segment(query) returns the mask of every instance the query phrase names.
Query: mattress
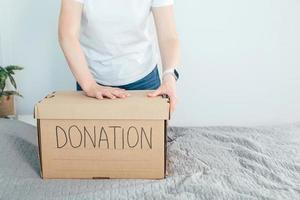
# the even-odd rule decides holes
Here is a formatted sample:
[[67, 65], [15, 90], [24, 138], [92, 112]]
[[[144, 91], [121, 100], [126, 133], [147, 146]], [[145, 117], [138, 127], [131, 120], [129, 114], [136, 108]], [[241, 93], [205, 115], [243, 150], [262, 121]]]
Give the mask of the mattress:
[[37, 199], [50, 200], [86, 200], [103, 199], [107, 200], [114, 199], [178, 199], [182, 200], [207, 199], [300, 199], [300, 123], [272, 126], [240, 127], [223, 126], [207, 127], [168, 127], [167, 157], [167, 178], [162, 180], [142, 180], [134, 179], [124, 180], [118, 179], [96, 180], [44, 180], [40, 178], [36, 128], [32, 126], [19, 121], [7, 119], [0, 119], [0, 200], [33, 200]]

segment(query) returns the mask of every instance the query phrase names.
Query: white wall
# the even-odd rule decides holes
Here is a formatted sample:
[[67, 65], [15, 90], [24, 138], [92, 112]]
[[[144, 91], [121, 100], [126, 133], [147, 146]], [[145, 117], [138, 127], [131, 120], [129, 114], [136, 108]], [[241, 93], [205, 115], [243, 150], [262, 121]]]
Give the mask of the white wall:
[[[244, 125], [271, 124], [300, 121], [300, 12], [300, 0], [230, 0], [224, 1], [220, 0], [200, 1], [195, 0], [183, 1], [176, 0], [176, 14], [178, 30], [181, 38], [182, 54], [182, 62], [184, 66], [181, 70], [181, 78], [178, 84], [180, 99], [177, 110], [172, 119], [172, 124], [180, 126], [185, 125], [197, 126], [216, 125]], [[57, 43], [57, 19], [60, 1], [47, 0], [43, 1], [25, 0], [0, 0], [1, 26], [1, 45], [0, 64], [18, 64], [27, 68], [17, 76], [21, 92], [25, 99], [18, 99], [18, 113], [31, 113], [35, 102], [51, 90], [74, 89], [75, 84]]]

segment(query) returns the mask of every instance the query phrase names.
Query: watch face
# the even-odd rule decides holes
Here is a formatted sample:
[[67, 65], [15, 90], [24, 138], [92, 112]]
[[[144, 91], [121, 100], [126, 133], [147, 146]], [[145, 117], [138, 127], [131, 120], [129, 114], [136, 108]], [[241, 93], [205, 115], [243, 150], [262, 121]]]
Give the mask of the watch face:
[[176, 80], [179, 79], [179, 74], [177, 70], [175, 68], [174, 73], [176, 77]]

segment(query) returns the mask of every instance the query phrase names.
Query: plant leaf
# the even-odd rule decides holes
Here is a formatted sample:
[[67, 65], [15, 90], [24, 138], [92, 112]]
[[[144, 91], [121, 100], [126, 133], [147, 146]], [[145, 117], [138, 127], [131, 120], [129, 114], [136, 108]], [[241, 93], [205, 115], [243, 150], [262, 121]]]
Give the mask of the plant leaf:
[[14, 75], [15, 74], [14, 71], [8, 71], [8, 73]]
[[18, 70], [22, 70], [24, 68], [16, 65], [8, 65], [10, 66], [6, 66], [5, 69], [8, 71]]
[[17, 88], [17, 86], [13, 76], [10, 74], [8, 74], [8, 76], [12, 85], [13, 85], [16, 90]]
[[16, 91], [3, 91], [1, 95], [2, 96], [7, 96], [14, 95], [18, 96], [23, 97], [21, 94]]
[[6, 84], [7, 75], [8, 76], [6, 72], [2, 73], [0, 73], [0, 91], [1, 93], [4, 89]]

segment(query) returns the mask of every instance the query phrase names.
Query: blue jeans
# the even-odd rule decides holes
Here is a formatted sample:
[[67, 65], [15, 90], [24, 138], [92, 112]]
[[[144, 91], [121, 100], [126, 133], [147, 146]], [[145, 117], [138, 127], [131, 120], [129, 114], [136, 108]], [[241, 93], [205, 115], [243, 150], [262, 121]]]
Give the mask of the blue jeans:
[[[132, 83], [124, 85], [116, 86], [111, 86], [121, 88], [127, 90], [154, 90], [158, 88], [161, 84], [161, 83], [157, 66], [157, 64], [152, 72], [151, 72], [143, 78]], [[78, 83], [77, 81], [76, 83], [77, 91], [81, 91], [82, 89]], [[104, 85], [102, 86], [106, 86], [108, 85]], [[98, 84], [100, 85], [99, 82]]]

